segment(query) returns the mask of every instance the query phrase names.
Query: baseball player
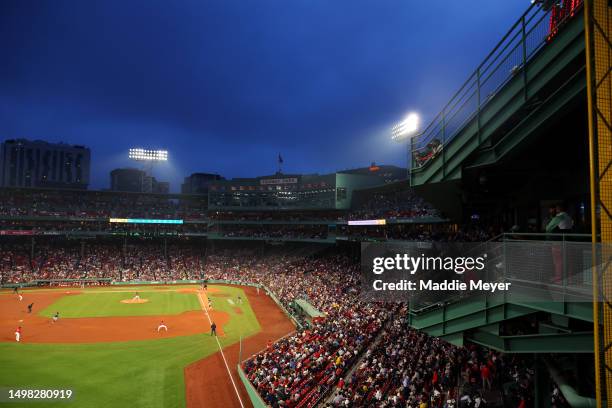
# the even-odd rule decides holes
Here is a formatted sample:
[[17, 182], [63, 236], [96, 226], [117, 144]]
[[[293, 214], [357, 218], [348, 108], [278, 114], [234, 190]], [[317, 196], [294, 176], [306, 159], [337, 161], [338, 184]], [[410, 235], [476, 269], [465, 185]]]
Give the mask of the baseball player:
[[15, 332], [15, 336], [16, 342], [20, 342], [21, 336], [21, 331], [22, 329], [20, 325], [16, 330]]
[[57, 312], [53, 315], [52, 319], [52, 323], [56, 323], [58, 321], [59, 317], [59, 312]]
[[19, 293], [18, 294], [19, 301], [22, 301], [23, 300], [23, 296]]
[[158, 334], [162, 329], [165, 330], [167, 333], [168, 329], [163, 320], [159, 323], [157, 330]]
[[28, 309], [28, 313], [31, 313], [32, 311], [32, 310], [34, 303], [29, 304], [27, 307]]
[[208, 302], [208, 307], [211, 311], [213, 308], [213, 306], [212, 301], [209, 297]]
[[216, 329], [217, 326], [216, 325], [214, 322], [212, 322], [211, 327], [211, 336], [217, 336]]
[[134, 297], [133, 298], [134, 301], [140, 300], [140, 298], [138, 292], [136, 292]]

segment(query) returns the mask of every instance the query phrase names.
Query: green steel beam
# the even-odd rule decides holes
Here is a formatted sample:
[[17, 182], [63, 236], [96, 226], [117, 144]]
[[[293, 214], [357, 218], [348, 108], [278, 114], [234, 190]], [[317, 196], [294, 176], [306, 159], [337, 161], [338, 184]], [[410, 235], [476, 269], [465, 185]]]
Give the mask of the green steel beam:
[[413, 313], [410, 318], [410, 325], [416, 329], [425, 331], [431, 335], [438, 336], [443, 336], [501, 322], [513, 318], [525, 316], [538, 311], [527, 307], [505, 303], [499, 303], [495, 298], [490, 304], [485, 297], [476, 297], [445, 305], [423, 313]]
[[593, 323], [593, 316], [592, 305], [587, 302], [523, 302], [513, 301], [514, 305], [525, 307], [537, 311], [546, 312], [555, 315], [563, 316]]
[[526, 118], [508, 133], [494, 146], [478, 152], [476, 158], [469, 161], [469, 165], [465, 168], [472, 168], [494, 164], [515, 148], [532, 134], [539, 128], [554, 117], [562, 113], [564, 107], [583, 94], [586, 89], [586, 82], [584, 76], [584, 70], [580, 70], [581, 75], [577, 75], [554, 94], [539, 108], [534, 111]]
[[[410, 324], [413, 328], [424, 331], [433, 336], [444, 337], [450, 336], [454, 338], [459, 334], [475, 329], [494, 335], [498, 335], [498, 323], [508, 320], [539, 312], [549, 313], [555, 327], [567, 322], [570, 318], [584, 321], [592, 322], [592, 310], [589, 303], [583, 302], [515, 302], [506, 302], [503, 296], [478, 296], [459, 300], [423, 311], [411, 310], [410, 318]], [[562, 328], [558, 328], [557, 332], [563, 332]]]
[[445, 180], [461, 178], [461, 166], [468, 157], [480, 146], [486, 143], [493, 134], [513, 115], [525, 106], [525, 94], [529, 97], [536, 95], [570, 63], [584, 51], [584, 26], [581, 18], [574, 18], [568, 22], [567, 26], [557, 35], [554, 41], [543, 48], [530, 62], [526, 68], [525, 76], [518, 75], [495, 94], [493, 99], [479, 112], [478, 116], [474, 116], [452, 140], [444, 146], [443, 152], [423, 167], [418, 169], [413, 169], [412, 178], [412, 184], [416, 185], [439, 182]]
[[593, 332], [553, 334], [540, 334], [516, 336], [497, 336], [493, 334], [478, 330], [476, 330], [465, 334], [464, 342], [471, 342], [506, 353], [593, 353]]

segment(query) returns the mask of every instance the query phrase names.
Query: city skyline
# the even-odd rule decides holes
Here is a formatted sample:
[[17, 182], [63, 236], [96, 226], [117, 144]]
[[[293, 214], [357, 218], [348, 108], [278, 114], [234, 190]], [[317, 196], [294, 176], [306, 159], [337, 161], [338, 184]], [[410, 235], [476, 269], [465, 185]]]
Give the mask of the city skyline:
[[[8, 2], [0, 16], [0, 44], [8, 53], [7, 63], [0, 67], [0, 78], [5, 86], [0, 91], [0, 140], [19, 138], [86, 145], [92, 149], [91, 188], [105, 188], [111, 169], [131, 166], [126, 153], [132, 147], [168, 149], [169, 161], [155, 167], [155, 177], [171, 182], [171, 191], [177, 192], [184, 176], [196, 172], [213, 172], [232, 178], [275, 173], [279, 152], [284, 160], [283, 170], [289, 173], [324, 173], [382, 163], [406, 167], [406, 148], [390, 140], [391, 126], [410, 110], [418, 110], [427, 124], [528, 5], [522, 2], [502, 5], [482, 1], [466, 6], [441, 2], [418, 4], [393, 2], [321, 3], [260, 1], [256, 2], [157, 3], [147, 7], [110, 1], [100, 4], [70, 2], [44, 3], [34, 8], [20, 2]], [[466, 25], [479, 28], [465, 31]]]

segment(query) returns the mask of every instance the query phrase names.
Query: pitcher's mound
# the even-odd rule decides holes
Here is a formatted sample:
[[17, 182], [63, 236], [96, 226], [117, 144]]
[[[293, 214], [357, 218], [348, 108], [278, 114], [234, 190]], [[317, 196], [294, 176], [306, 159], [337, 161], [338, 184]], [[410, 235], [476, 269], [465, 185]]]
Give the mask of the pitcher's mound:
[[140, 304], [149, 302], [149, 300], [147, 299], [124, 299], [126, 300], [121, 300], [121, 303], [132, 304]]

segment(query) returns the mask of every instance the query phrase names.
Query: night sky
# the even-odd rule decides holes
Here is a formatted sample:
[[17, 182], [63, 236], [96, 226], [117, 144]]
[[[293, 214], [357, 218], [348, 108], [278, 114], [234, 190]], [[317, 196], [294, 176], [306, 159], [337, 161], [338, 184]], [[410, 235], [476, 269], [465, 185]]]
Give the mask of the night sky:
[[218, 173], [226, 177], [247, 177], [275, 173], [278, 152], [283, 156], [285, 173], [326, 173], [342, 169], [366, 166], [373, 162], [406, 166], [406, 147], [390, 141], [390, 127], [412, 109], [430, 120], [528, 6], [530, 1], [301, 0], [58, 1], [0, 0], [0, 140], [19, 137], [86, 145], [92, 149], [92, 188], [108, 188], [110, 169], [131, 165], [127, 158], [128, 147], [167, 148], [171, 160], [153, 171], [158, 179], [171, 181], [171, 191], [178, 191], [183, 177], [195, 171]]

